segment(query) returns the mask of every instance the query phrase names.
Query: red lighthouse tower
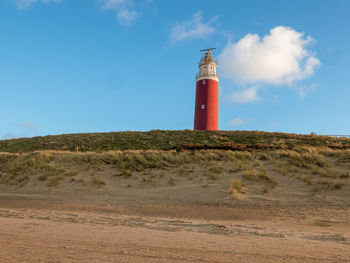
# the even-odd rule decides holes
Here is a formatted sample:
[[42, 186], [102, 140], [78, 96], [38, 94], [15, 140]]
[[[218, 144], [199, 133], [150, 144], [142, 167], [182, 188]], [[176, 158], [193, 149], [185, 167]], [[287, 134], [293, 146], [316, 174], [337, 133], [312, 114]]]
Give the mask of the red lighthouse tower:
[[210, 50], [215, 49], [214, 47], [210, 49], [206, 49], [200, 51], [207, 51], [201, 58], [199, 65], [199, 72], [196, 77], [196, 92], [195, 109], [194, 126], [194, 130], [218, 130], [218, 85], [219, 79], [216, 73], [217, 63], [211, 55]]

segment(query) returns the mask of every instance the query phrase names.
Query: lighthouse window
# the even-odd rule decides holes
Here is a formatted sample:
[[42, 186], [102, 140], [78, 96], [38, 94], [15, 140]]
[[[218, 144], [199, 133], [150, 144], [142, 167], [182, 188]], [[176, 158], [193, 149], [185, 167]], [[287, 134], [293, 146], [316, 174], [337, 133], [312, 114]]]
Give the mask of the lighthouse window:
[[201, 105], [201, 109], [205, 110], [203, 109], [205, 109], [205, 105]]
[[206, 84], [206, 80], [203, 80], [202, 83], [204, 86]]

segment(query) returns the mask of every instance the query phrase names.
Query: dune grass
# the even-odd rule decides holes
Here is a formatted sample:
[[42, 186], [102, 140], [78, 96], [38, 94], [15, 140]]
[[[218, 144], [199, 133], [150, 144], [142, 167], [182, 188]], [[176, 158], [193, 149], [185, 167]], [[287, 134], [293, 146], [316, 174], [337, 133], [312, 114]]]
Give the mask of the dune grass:
[[314, 166], [323, 167], [327, 167], [330, 165], [329, 164], [325, 157], [317, 152], [314, 151], [302, 152], [297, 151], [304, 148], [298, 148], [295, 150], [280, 150], [276, 152], [277, 156], [284, 159], [288, 160], [289, 164], [298, 167], [310, 169]]
[[47, 186], [52, 187], [57, 186], [64, 178], [61, 176], [55, 176], [51, 178], [47, 184]]
[[[328, 147], [314, 147], [309, 145], [293, 146], [289, 149], [257, 149], [250, 151], [245, 149], [237, 150], [159, 150], [132, 150], [91, 152], [51, 151], [38, 151], [26, 153], [0, 153], [0, 184], [23, 186], [30, 182], [45, 185], [49, 187], [55, 187], [63, 183], [70, 182], [79, 183], [85, 186], [97, 187], [108, 186], [109, 180], [114, 180], [118, 177], [122, 180], [134, 180], [133, 184], [137, 183], [151, 186], [168, 185], [173, 186], [179, 183], [200, 178], [203, 187], [205, 188], [227, 178], [241, 176], [245, 183], [261, 183], [264, 187], [272, 190], [278, 183], [278, 174], [285, 175], [301, 181], [313, 187], [343, 189], [347, 184], [350, 174], [346, 169], [350, 167], [347, 161], [350, 151], [346, 149], [335, 149]], [[110, 173], [110, 179], [99, 177], [99, 173], [106, 173]], [[282, 145], [282, 139], [273, 142], [275, 144]], [[214, 139], [222, 138], [224, 133]]]
[[232, 197], [234, 197], [238, 194], [242, 192], [242, 189], [244, 185], [242, 181], [239, 179], [232, 179], [229, 186], [228, 191]]
[[91, 184], [92, 184], [98, 187], [106, 185], [106, 183], [101, 179], [93, 177], [91, 180]]
[[[307, 145], [316, 147], [329, 146], [333, 149], [342, 149], [349, 148], [350, 144], [350, 139], [313, 135], [302, 135], [282, 133], [271, 133], [259, 131], [194, 131], [190, 130], [172, 131], [153, 130], [146, 132], [123, 132], [101, 133], [79, 134], [70, 134], [7, 140], [0, 140], [0, 152], [10, 152], [14, 153], [47, 150], [79, 152], [103, 152], [121, 150], [169, 150], [173, 149], [182, 150], [201, 150], [205, 149], [242, 150], [290, 149], [296, 146], [303, 146]], [[349, 153], [342, 157], [349, 161]]]
[[242, 176], [243, 178], [248, 180], [259, 181], [267, 184], [271, 187], [273, 188], [278, 184], [276, 179], [272, 176], [267, 174], [266, 171], [262, 170], [246, 170], [242, 172]]

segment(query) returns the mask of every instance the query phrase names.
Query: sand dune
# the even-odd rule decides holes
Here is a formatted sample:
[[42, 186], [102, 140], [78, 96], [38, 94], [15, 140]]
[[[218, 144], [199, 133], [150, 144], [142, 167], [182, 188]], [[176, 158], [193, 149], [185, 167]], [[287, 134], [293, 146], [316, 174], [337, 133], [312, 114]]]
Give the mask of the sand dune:
[[[334, 150], [322, 148], [305, 147], [294, 150], [245, 152], [217, 151], [180, 152], [142, 151], [94, 153], [42, 152], [23, 154], [1, 154], [0, 178], [0, 262], [350, 262], [350, 196], [348, 150]], [[232, 181], [240, 183], [232, 186]]]

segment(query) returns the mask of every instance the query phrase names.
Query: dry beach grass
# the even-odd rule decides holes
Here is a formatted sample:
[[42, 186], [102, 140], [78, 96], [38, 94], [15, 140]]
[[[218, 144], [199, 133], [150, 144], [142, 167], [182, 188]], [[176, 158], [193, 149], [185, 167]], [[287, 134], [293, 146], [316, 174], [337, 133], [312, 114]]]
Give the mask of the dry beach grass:
[[[231, 136], [224, 133], [199, 133], [200, 141], [190, 144], [186, 138], [197, 134], [186, 131], [167, 149], [133, 149], [129, 143], [127, 149], [102, 149], [101, 138], [97, 136], [97, 150], [77, 151], [68, 139], [66, 143], [73, 151], [58, 149], [45, 149], [43, 137], [32, 141], [8, 141], [0, 143], [0, 182], [0, 243], [0, 262], [105, 262], [338, 262], [349, 262], [350, 228], [350, 152], [347, 139], [336, 139], [311, 136], [286, 135], [283, 143], [283, 134], [251, 133], [238, 133], [245, 143], [222, 140]], [[139, 138], [138, 145], [159, 145], [151, 133], [141, 135], [147, 137], [146, 142]], [[24, 142], [23, 149], [38, 148], [32, 151], [18, 150]], [[8, 146], [11, 151], [3, 151]], [[49, 138], [53, 141], [63, 139]], [[44, 144], [35, 144], [35, 140]]]

